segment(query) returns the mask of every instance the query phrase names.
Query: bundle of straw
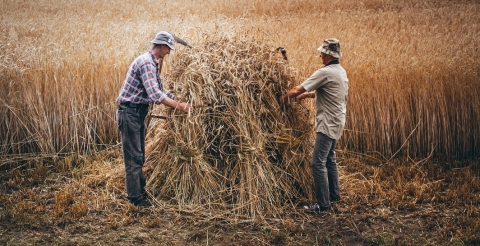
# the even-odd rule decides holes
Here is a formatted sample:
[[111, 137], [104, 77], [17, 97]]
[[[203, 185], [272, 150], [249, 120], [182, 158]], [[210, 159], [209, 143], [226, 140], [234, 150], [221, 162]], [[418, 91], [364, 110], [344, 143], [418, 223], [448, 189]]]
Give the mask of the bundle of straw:
[[146, 166], [152, 169], [146, 188], [153, 193], [156, 198], [181, 206], [224, 210], [231, 214], [251, 217], [268, 214], [279, 215], [284, 208], [312, 195], [312, 184], [309, 165], [312, 147], [312, 119], [311, 110], [299, 103], [288, 103], [281, 107], [276, 98], [295, 85], [295, 70], [289, 68], [287, 63], [276, 49], [265, 44], [221, 38], [220, 40], [207, 40], [204, 45], [175, 54], [178, 58], [173, 63], [167, 79], [174, 81], [173, 90], [178, 98], [190, 101], [194, 106], [194, 112], [190, 114], [171, 111], [169, 120], [162, 126], [164, 130], [155, 132], [150, 140]]

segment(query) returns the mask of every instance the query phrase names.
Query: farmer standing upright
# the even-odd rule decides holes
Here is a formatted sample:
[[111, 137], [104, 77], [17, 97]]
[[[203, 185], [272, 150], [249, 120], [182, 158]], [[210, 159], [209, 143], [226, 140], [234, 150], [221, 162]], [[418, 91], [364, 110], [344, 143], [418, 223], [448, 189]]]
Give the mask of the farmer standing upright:
[[325, 39], [322, 45], [318, 48], [322, 61], [325, 66], [316, 71], [306, 80], [300, 85], [296, 86], [279, 98], [280, 105], [284, 104], [288, 98], [295, 98], [299, 99], [310, 98], [315, 98], [315, 127], [316, 137], [311, 166], [313, 175], [315, 192], [317, 202], [310, 206], [306, 206], [305, 209], [316, 211], [324, 211], [330, 209], [330, 201], [335, 201], [340, 199], [340, 193], [339, 180], [335, 149], [338, 140], [342, 134], [344, 128], [346, 117], [346, 110], [348, 95], [348, 80], [346, 72], [339, 62], [339, 58], [341, 57], [340, 44], [338, 40], [333, 38]]
[[130, 202], [137, 206], [153, 206], [146, 198], [145, 189], [146, 181], [142, 170], [145, 159], [145, 118], [147, 114], [150, 103], [161, 104], [186, 112], [191, 111], [191, 104], [187, 103], [177, 102], [173, 94], [163, 88], [162, 82], [160, 78], [158, 59], [162, 59], [174, 49], [174, 38], [170, 33], [163, 31], [156, 34], [155, 38], [151, 41], [152, 47], [149, 51], [136, 58], [131, 65], [128, 71], [119, 95], [116, 100], [120, 104], [116, 114], [117, 123], [120, 129], [125, 170], [127, 197]]

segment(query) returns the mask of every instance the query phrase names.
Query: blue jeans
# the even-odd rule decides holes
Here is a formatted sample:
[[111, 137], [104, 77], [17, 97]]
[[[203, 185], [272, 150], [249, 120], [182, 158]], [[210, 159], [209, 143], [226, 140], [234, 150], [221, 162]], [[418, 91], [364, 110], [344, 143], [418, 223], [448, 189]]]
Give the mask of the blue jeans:
[[333, 139], [322, 133], [317, 132], [316, 136], [315, 145], [313, 153], [312, 164], [311, 166], [313, 175], [315, 192], [317, 203], [322, 207], [330, 207], [330, 200], [337, 200], [340, 198], [340, 194], [338, 170], [336, 162], [336, 156], [335, 151], [337, 140]]
[[146, 181], [142, 170], [145, 160], [145, 118], [148, 112], [148, 107], [138, 107], [134, 108], [130, 107], [120, 106], [117, 111], [116, 116], [118, 126], [121, 133], [121, 138], [124, 164], [125, 166], [125, 172], [127, 197], [130, 202], [134, 202], [144, 196]]

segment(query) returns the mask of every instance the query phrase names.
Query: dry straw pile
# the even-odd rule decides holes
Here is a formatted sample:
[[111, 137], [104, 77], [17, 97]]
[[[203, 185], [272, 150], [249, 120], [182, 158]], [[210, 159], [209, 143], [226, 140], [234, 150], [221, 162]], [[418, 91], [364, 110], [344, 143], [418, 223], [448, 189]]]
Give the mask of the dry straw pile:
[[222, 38], [207, 40], [205, 44], [178, 54], [178, 59], [172, 67], [173, 71], [167, 79], [176, 82], [173, 89], [181, 100], [188, 100], [194, 104], [194, 113], [188, 115], [170, 111], [171, 116], [163, 126], [165, 131], [156, 131], [148, 151], [147, 166], [153, 169], [147, 187], [158, 199], [191, 208], [220, 209], [236, 215], [246, 215], [250, 217], [268, 214], [278, 214], [285, 205], [297, 198], [311, 193], [311, 183], [308, 177], [310, 157], [312, 128], [310, 110], [300, 104], [291, 104], [280, 108], [276, 98], [295, 83], [295, 71], [288, 67], [288, 63], [274, 47], [253, 41], [244, 41]]

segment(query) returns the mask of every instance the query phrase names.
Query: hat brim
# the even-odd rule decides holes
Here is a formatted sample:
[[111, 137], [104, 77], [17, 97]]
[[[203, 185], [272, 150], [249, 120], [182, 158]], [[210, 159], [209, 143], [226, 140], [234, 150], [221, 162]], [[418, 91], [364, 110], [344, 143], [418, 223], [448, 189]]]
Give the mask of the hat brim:
[[175, 50], [175, 49], [174, 45], [172, 45], [166, 42], [162, 41], [152, 40], [151, 43], [158, 44], [164, 44], [168, 46], [171, 50]]
[[338, 59], [342, 57], [341, 53], [337, 52], [334, 52], [330, 50], [328, 50], [321, 46], [317, 50], [321, 52], [331, 56]]

